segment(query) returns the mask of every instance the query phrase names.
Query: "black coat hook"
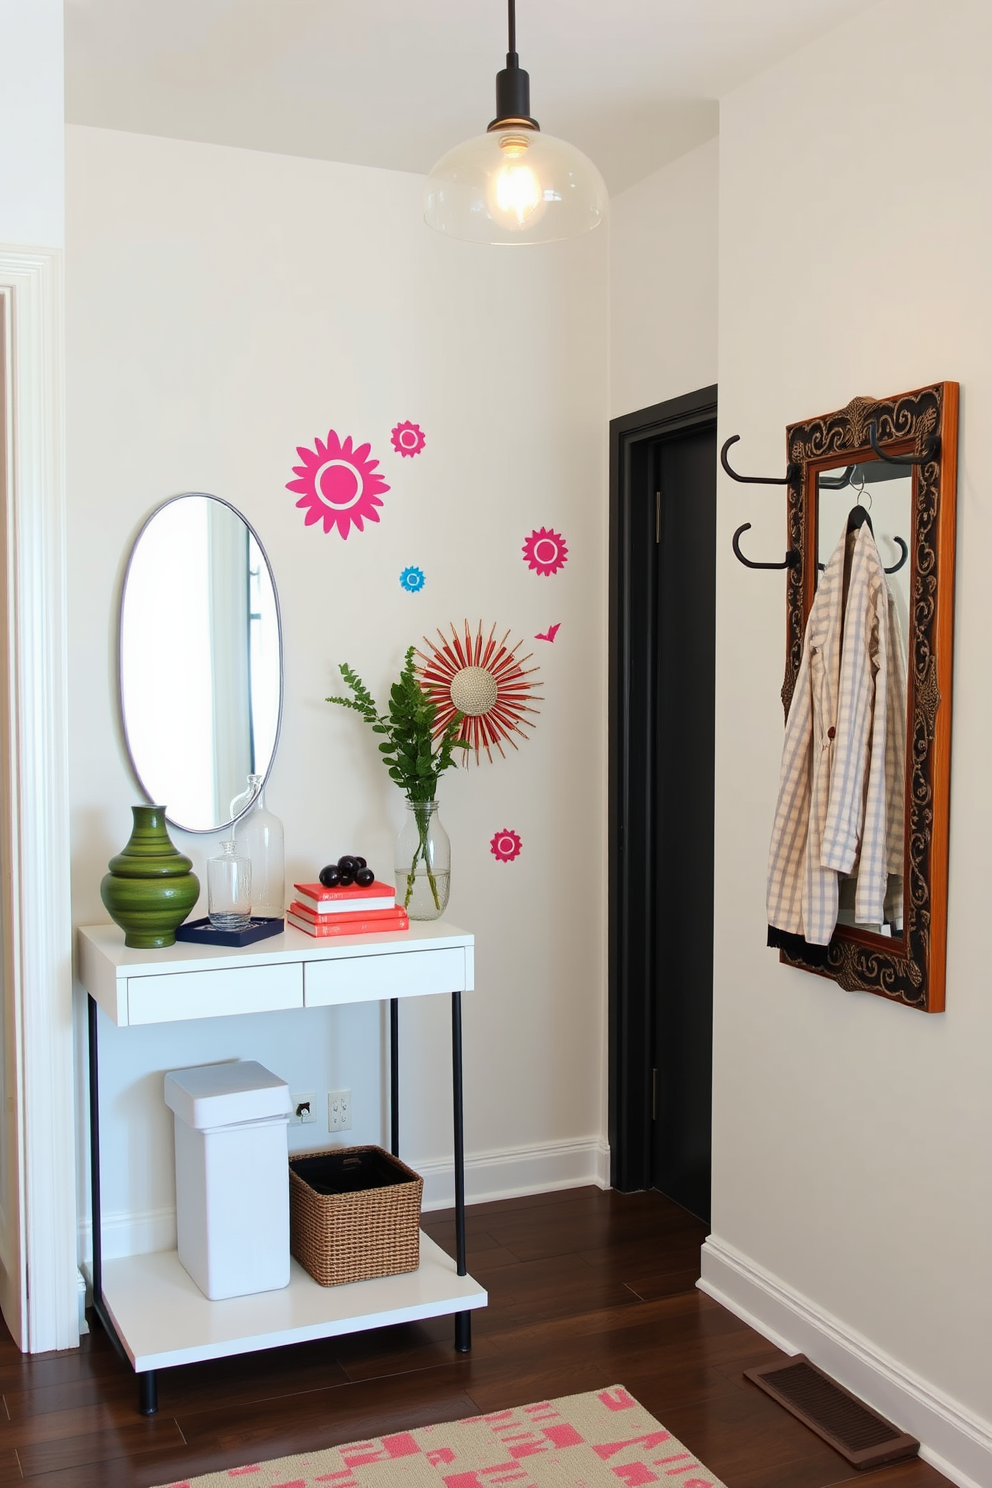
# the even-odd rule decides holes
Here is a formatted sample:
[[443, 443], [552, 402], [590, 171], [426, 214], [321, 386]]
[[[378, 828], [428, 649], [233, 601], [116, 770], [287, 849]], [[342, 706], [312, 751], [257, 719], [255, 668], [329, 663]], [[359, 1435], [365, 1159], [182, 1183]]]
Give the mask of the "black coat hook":
[[912, 466], [925, 464], [936, 457], [940, 449], [940, 436], [935, 434], [928, 436], [923, 443], [923, 453], [917, 456], [906, 455], [902, 456], [885, 453], [878, 445], [876, 424], [873, 420], [868, 426], [868, 436], [871, 447], [878, 458], [886, 463]]
[[[739, 541], [741, 534], [750, 529], [752, 524], [748, 522], [741, 525], [733, 534], [732, 543], [734, 554], [742, 564], [752, 569], [774, 569], [778, 570], [795, 568], [799, 565], [801, 556], [798, 549], [789, 549], [783, 562], [759, 562], [751, 560], [744, 555], [740, 548]], [[740, 479], [752, 479], [744, 478], [734, 477]]]
[[743, 476], [734, 471], [728, 463], [727, 452], [732, 445], [740, 440], [740, 436], [735, 435], [728, 438], [724, 443], [720, 452], [720, 461], [725, 472], [735, 481], [741, 483], [772, 485], [789, 485], [794, 484], [798, 481], [800, 469], [797, 464], [790, 462], [787, 467], [787, 472], [784, 478], [770, 478]]
[[823, 476], [822, 474], [818, 476], [818, 485], [819, 489], [839, 490], [844, 488], [850, 484], [855, 465], [848, 465], [841, 476], [833, 478]]

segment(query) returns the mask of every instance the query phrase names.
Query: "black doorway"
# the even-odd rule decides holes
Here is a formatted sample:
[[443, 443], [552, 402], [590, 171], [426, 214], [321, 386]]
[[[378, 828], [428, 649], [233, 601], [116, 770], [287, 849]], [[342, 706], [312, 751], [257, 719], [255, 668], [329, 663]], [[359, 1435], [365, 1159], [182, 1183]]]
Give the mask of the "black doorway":
[[613, 1186], [622, 1191], [655, 1187], [705, 1221], [709, 1219], [711, 1118], [716, 467], [716, 393], [712, 386], [611, 422], [610, 857], [610, 1132]]

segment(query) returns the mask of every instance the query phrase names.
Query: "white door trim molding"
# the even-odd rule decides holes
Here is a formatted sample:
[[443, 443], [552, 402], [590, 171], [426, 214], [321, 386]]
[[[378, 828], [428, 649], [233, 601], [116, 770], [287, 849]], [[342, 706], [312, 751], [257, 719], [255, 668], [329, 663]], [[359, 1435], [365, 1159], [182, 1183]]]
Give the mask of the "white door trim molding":
[[702, 1246], [702, 1277], [696, 1285], [787, 1353], [802, 1353], [895, 1424], [921, 1440], [921, 1456], [960, 1488], [992, 1488], [992, 1424], [974, 1415], [852, 1329], [724, 1241], [711, 1234]]
[[10, 762], [10, 821], [4, 824], [3, 852], [10, 875], [11, 923], [7, 924], [17, 1047], [23, 1290], [27, 1305], [18, 1346], [29, 1352], [75, 1347], [78, 1341], [73, 1070], [67, 699], [63, 266], [61, 250], [0, 245], [0, 290], [10, 307], [10, 442], [7, 491], [6, 621], [9, 643], [8, 753]]

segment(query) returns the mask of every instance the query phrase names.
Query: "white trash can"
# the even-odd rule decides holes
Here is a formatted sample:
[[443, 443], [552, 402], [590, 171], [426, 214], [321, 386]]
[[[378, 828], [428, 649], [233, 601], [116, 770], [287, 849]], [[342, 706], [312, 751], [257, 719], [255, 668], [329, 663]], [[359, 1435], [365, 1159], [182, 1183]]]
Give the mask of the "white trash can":
[[290, 1277], [289, 1222], [288, 1127], [291, 1105], [288, 1084], [256, 1062], [240, 1061], [169, 1072], [165, 1077], [165, 1101], [175, 1114], [175, 1138], [178, 1252], [181, 1263], [208, 1299], [216, 1300], [287, 1287]]

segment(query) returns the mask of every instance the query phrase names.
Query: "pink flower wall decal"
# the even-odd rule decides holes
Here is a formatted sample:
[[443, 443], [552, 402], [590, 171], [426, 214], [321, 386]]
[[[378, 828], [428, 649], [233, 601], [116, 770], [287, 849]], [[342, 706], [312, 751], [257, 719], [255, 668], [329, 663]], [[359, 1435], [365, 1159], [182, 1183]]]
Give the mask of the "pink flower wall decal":
[[523, 545], [522, 551], [529, 568], [545, 576], [554, 574], [562, 568], [567, 560], [568, 550], [562, 535], [543, 527], [532, 532]]
[[511, 862], [519, 855], [522, 849], [522, 842], [520, 837], [516, 832], [509, 829], [502, 829], [493, 836], [490, 843], [490, 850], [498, 862]]
[[333, 428], [325, 441], [316, 438], [314, 448], [297, 447], [303, 465], [292, 467], [298, 479], [286, 484], [289, 491], [303, 493], [296, 506], [306, 509], [305, 523], [309, 526], [322, 520], [326, 535], [336, 526], [342, 538], [346, 539], [353, 525], [361, 533], [364, 520], [379, 522], [379, 495], [389, 490], [389, 486], [376, 471], [379, 462], [368, 458], [371, 446], [366, 443], [354, 449], [350, 434], [342, 443]]
[[391, 442], [395, 450], [403, 457], [412, 457], [419, 454], [424, 449], [426, 438], [419, 425], [409, 422], [403, 422], [398, 424], [391, 430]]

